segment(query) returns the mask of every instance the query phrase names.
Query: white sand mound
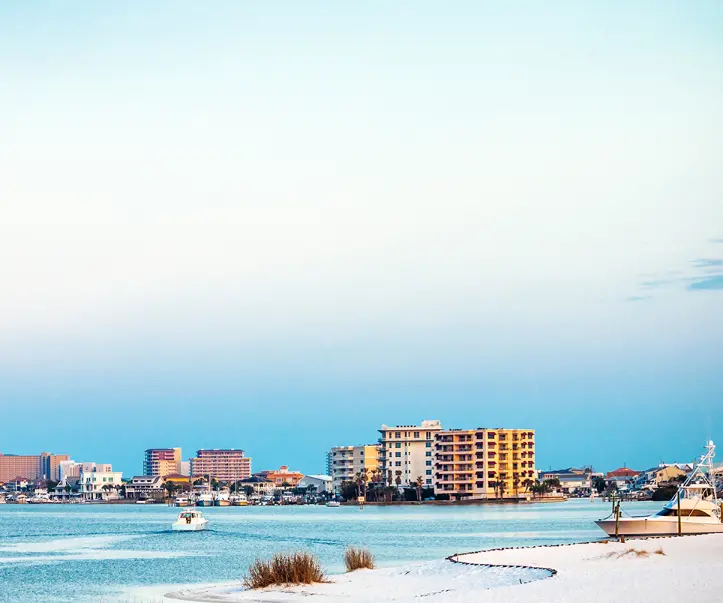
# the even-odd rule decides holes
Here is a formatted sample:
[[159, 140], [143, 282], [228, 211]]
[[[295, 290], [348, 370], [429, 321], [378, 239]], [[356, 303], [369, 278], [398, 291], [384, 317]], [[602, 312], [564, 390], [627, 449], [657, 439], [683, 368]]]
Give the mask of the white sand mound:
[[[237, 585], [208, 588], [190, 588], [165, 595], [167, 601], [296, 603], [311, 597], [318, 603], [349, 601], [361, 603], [409, 602], [440, 603], [637, 603], [641, 601], [676, 602], [689, 598], [697, 603], [720, 603], [723, 599], [723, 534], [646, 540], [630, 540], [626, 543], [602, 543], [511, 549], [464, 554], [455, 558], [459, 563], [444, 561], [373, 570], [365, 570], [333, 577], [328, 584], [247, 591]], [[510, 566], [554, 569], [557, 573], [552, 578], [546, 570]]]

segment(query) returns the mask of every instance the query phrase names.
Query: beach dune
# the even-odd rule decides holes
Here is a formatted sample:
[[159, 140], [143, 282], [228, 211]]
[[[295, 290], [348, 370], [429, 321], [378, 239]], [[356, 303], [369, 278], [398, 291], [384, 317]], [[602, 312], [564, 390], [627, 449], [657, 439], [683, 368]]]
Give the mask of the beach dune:
[[576, 603], [677, 602], [689, 598], [697, 603], [718, 603], [723, 600], [723, 535], [712, 535], [648, 539], [555, 546], [505, 549], [455, 555], [448, 560], [373, 570], [366, 570], [330, 577], [330, 583], [248, 591], [238, 584], [203, 588], [189, 588], [166, 594], [166, 599], [201, 602], [246, 602], [293, 603], [308, 600], [311, 595], [316, 602], [356, 601], [360, 603], [409, 602], [423, 600], [427, 603]]

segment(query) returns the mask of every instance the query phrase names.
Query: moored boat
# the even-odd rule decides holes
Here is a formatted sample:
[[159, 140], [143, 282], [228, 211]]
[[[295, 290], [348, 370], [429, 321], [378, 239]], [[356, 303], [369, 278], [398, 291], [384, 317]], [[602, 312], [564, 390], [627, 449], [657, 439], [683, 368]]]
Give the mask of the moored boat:
[[210, 507], [214, 505], [214, 499], [212, 493], [208, 491], [201, 493], [198, 497], [197, 501], [197, 505], [203, 507]]
[[248, 506], [248, 500], [246, 495], [242, 493], [234, 495], [230, 498], [232, 506]]
[[710, 440], [706, 447], [707, 452], [701, 458], [688, 478], [679, 488], [675, 496], [656, 514], [640, 517], [621, 516], [619, 504], [609, 517], [594, 522], [610, 536], [643, 536], [723, 533], [723, 506], [717, 496], [717, 485], [713, 465], [713, 460], [715, 453], [715, 445]]

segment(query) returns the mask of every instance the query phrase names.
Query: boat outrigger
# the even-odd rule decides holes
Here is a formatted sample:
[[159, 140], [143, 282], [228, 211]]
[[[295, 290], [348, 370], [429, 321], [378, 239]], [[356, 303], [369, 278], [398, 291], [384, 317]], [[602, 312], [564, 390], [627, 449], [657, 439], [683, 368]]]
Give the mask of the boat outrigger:
[[706, 454], [702, 455], [691, 474], [679, 488], [674, 497], [657, 514], [641, 517], [621, 516], [619, 502], [609, 517], [594, 522], [610, 536], [632, 536], [677, 535], [715, 533], [723, 533], [723, 503], [718, 499], [716, 477], [713, 468], [713, 459], [715, 455], [715, 444], [710, 440], [706, 446]]

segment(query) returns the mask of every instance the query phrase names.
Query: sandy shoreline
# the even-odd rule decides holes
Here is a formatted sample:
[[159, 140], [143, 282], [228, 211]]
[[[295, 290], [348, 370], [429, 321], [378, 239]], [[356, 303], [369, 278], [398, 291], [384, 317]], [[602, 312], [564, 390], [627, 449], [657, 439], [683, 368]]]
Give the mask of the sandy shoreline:
[[318, 602], [356, 601], [360, 603], [414, 601], [424, 598], [425, 603], [527, 603], [531, 602], [620, 603], [646, 601], [679, 601], [681, 597], [692, 597], [698, 603], [719, 603], [723, 592], [723, 535], [698, 536], [629, 540], [624, 544], [612, 542], [502, 549], [455, 555], [448, 560], [331, 576], [328, 584], [247, 591], [242, 589], [239, 583], [212, 587], [189, 587], [165, 595], [165, 601], [268, 603], [294, 603], [312, 597]]

